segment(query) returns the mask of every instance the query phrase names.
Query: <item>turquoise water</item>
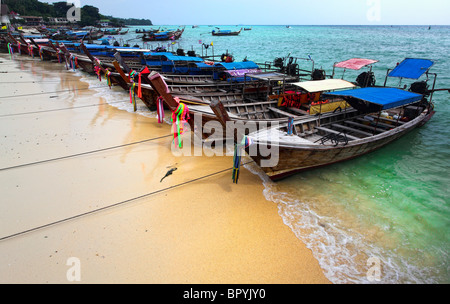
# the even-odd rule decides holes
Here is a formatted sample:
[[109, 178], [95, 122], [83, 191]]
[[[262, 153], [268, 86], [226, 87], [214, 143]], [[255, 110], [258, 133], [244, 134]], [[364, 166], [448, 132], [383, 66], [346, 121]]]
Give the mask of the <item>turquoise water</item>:
[[[433, 99], [437, 113], [430, 122], [383, 149], [350, 161], [299, 174], [276, 183], [270, 182], [252, 166], [247, 168], [260, 175], [265, 187], [264, 196], [278, 205], [279, 213], [286, 225], [311, 249], [330, 281], [337, 283], [450, 283], [450, 263], [449, 259], [450, 239], [450, 139], [450, 95], [447, 91], [436, 93]], [[324, 69], [331, 75], [333, 63], [355, 57], [367, 58], [379, 60], [374, 66], [377, 84], [383, 84], [387, 69], [395, 67], [396, 63], [408, 57], [433, 59], [437, 61], [430, 71], [439, 74], [436, 88], [450, 88], [450, 27], [444, 26], [406, 26], [293, 26], [289, 29], [284, 26], [252, 26], [252, 31], [242, 31], [238, 37], [213, 37], [210, 33], [214, 27], [202, 26], [195, 28], [187, 26], [185, 32], [174, 48], [181, 47], [188, 51], [192, 47], [201, 54], [199, 40], [207, 44], [213, 42], [215, 55], [220, 55], [227, 50], [235, 56], [236, 60], [248, 59], [257, 62], [273, 61], [277, 57], [293, 56], [305, 58], [309, 55], [314, 59], [316, 67]], [[381, 268], [380, 281], [369, 281], [367, 275], [370, 265], [367, 260], [372, 257], [379, 259]], [[344, 79], [353, 81], [361, 71], [345, 71]], [[220, 28], [235, 30], [241, 28], [234, 26], [220, 26]], [[132, 39], [139, 34], [129, 33], [124, 39]], [[399, 81], [394, 79], [389, 85], [398, 85]], [[305, 61], [304, 68], [310, 69], [311, 65]], [[341, 77], [343, 71], [339, 70], [335, 77]], [[410, 82], [403, 80], [402, 85]]]

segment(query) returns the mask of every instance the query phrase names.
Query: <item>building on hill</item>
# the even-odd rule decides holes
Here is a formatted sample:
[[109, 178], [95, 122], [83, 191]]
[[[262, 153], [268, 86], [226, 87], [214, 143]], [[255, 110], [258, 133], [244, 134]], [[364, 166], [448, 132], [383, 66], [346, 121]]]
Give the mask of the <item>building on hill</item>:
[[110, 23], [110, 20], [106, 19], [103, 19], [99, 21], [99, 26], [104, 27], [109, 27]]
[[48, 24], [51, 25], [67, 25], [69, 22], [67, 18], [55, 17], [49, 17], [48, 20]]
[[43, 17], [39, 16], [21, 16], [21, 18], [25, 20], [26, 25], [31, 26], [38, 26], [44, 24], [44, 22]]

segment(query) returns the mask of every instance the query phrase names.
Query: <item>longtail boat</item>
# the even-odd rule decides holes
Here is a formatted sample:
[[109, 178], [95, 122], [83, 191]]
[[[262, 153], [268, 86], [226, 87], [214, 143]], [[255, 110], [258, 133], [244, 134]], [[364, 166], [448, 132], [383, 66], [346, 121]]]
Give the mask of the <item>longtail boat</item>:
[[[189, 105], [189, 109], [194, 109], [201, 117], [197, 122], [203, 126], [210, 121], [218, 121], [224, 125], [229, 121], [236, 123], [252, 123], [257, 127], [275, 124], [286, 124], [291, 118], [295, 121], [300, 120], [313, 120], [318, 119], [305, 112], [295, 112], [289, 113], [277, 107], [279, 102], [278, 98], [269, 99], [268, 91], [243, 93], [238, 94], [237, 98], [226, 100], [221, 99], [216, 96], [210, 100], [205, 100], [202, 93], [196, 97], [182, 94], [175, 94], [165, 82], [163, 75], [152, 73], [149, 77], [151, 84], [157, 97], [162, 96], [164, 101], [171, 100], [178, 100]], [[261, 73], [258, 77], [266, 82], [279, 83], [286, 79], [286, 75], [275, 73]], [[197, 126], [196, 130], [202, 130], [200, 135], [204, 138], [209, 138], [211, 135], [209, 131]], [[332, 116], [335, 114], [331, 112], [322, 116]], [[353, 109], [345, 112], [351, 114]], [[193, 122], [188, 122], [193, 126]], [[342, 80], [349, 85], [351, 84]], [[281, 94], [279, 97], [284, 98]], [[343, 99], [337, 97], [336, 99]]]
[[213, 36], [236, 36], [240, 34], [242, 30], [242, 27], [239, 31], [223, 30], [218, 29], [216, 30], [212, 30], [212, 32], [211, 32]]
[[[344, 111], [312, 118], [304, 121], [298, 120], [283, 124], [275, 128], [269, 128], [248, 134], [248, 138], [251, 143], [246, 150], [252, 158], [272, 180], [277, 180], [308, 169], [320, 167], [347, 160], [366, 154], [382, 147], [399, 138], [412, 130], [425, 124], [435, 114], [432, 96], [437, 75], [435, 74], [432, 90], [427, 90], [429, 85], [425, 84], [425, 89], [417, 90], [417, 87], [424, 88], [416, 82], [411, 85], [410, 91], [389, 87], [368, 87], [327, 93], [329, 97], [337, 97], [342, 98], [353, 107], [351, 113]], [[405, 59], [402, 63], [390, 72], [386, 77], [393, 77], [417, 79], [425, 73], [427, 77], [433, 74], [428, 72], [429, 68], [433, 65], [433, 61], [422, 59]], [[266, 146], [271, 146], [276, 153], [268, 156], [260, 153]]]
[[375, 86], [376, 80], [373, 72], [372, 71], [372, 65], [378, 62], [378, 60], [369, 59], [361, 58], [353, 58], [340, 62], [335, 63], [333, 66], [332, 79], [335, 75], [335, 68], [343, 68], [343, 73], [341, 77], [343, 78], [346, 70], [348, 69], [353, 70], [360, 70], [364, 67], [368, 67], [368, 71], [360, 73], [355, 81], [358, 86], [363, 87], [370, 87]]
[[172, 41], [180, 39], [184, 31], [184, 28], [175, 31], [159, 32], [146, 33], [142, 36], [142, 40], [147, 42], [152, 41], [168, 41], [172, 40]]

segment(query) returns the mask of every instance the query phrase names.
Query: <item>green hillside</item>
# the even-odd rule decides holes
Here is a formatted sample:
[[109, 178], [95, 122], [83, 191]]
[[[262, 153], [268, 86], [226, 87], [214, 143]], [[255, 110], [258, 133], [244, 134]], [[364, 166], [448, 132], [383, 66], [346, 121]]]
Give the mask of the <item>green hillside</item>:
[[[71, 6], [68, 6], [66, 1], [57, 2], [52, 4], [43, 3], [37, 0], [3, 0], [3, 4], [8, 4], [9, 10], [24, 16], [41, 16], [45, 18], [52, 17], [66, 17], [67, 12]], [[88, 25], [96, 26], [99, 21], [107, 19], [113, 26], [130, 25], [152, 25], [151, 20], [146, 19], [124, 18], [119, 18], [111, 16], [107, 16], [101, 15], [98, 8], [88, 5], [86, 5], [81, 8], [81, 22], [79, 22], [80, 27]]]

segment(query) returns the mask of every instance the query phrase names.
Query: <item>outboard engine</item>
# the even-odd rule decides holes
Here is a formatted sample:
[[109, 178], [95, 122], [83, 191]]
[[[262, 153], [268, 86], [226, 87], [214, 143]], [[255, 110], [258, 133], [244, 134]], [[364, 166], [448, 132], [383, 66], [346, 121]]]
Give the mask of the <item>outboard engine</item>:
[[363, 88], [367, 87], [371, 87], [375, 86], [375, 84], [376, 80], [373, 72], [364, 72], [357, 76], [356, 82], [358, 85], [359, 86]]
[[409, 91], [420, 94], [425, 95], [429, 95], [428, 90], [428, 86], [426, 81], [420, 81], [412, 83], [410, 88]]
[[274, 66], [278, 68], [282, 68], [283, 66], [283, 62], [284, 62], [283, 58], [276, 58], [274, 61]]
[[178, 56], [185, 56], [186, 55], [184, 51], [184, 50], [179, 48], [176, 52]]
[[187, 52], [188, 56], [192, 57], [196, 57], [195, 51], [191, 50]]
[[290, 76], [298, 76], [299, 72], [298, 74], [298, 64], [293, 63], [289, 63], [286, 68], [286, 73]]
[[312, 79], [315, 80], [324, 80], [325, 78], [325, 72], [324, 70], [316, 69], [315, 69], [312, 74]]

